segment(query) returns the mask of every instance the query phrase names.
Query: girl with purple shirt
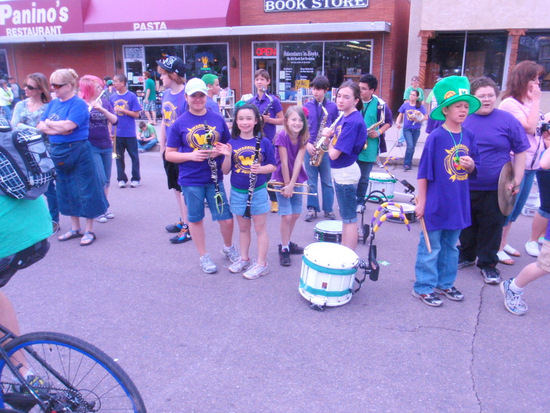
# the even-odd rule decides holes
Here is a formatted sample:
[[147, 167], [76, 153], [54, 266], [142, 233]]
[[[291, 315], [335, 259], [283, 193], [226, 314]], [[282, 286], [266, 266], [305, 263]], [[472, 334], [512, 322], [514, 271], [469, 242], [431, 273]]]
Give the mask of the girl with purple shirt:
[[294, 194], [296, 184], [307, 182], [307, 176], [303, 164], [307, 143], [309, 139], [309, 131], [306, 117], [302, 109], [297, 106], [292, 106], [286, 112], [284, 118], [284, 129], [276, 134], [273, 142], [276, 148], [275, 153], [277, 168], [272, 177], [276, 181], [284, 183], [280, 193], [276, 193], [279, 208], [278, 213], [281, 217], [281, 244], [279, 244], [280, 265], [287, 266], [291, 265], [290, 254], [303, 254], [303, 249], [290, 240], [295, 224], [302, 211], [302, 194]]
[[[115, 125], [118, 121], [117, 117], [111, 104], [104, 96], [104, 83], [102, 79], [92, 75], [84, 75], [79, 82], [79, 95], [88, 105], [90, 114], [89, 131], [89, 140], [92, 147], [93, 160], [96, 166], [96, 170], [103, 186], [106, 199], [108, 195], [112, 166], [112, 144], [110, 130], [110, 125]], [[105, 223], [110, 219], [114, 219], [114, 214], [109, 211], [97, 217], [98, 222]]]
[[322, 133], [328, 137], [333, 136], [329, 144], [328, 151], [336, 195], [343, 224], [342, 239], [342, 245], [352, 249], [356, 248], [358, 239], [357, 232], [356, 193], [361, 174], [357, 161], [359, 153], [363, 150], [367, 137], [367, 128], [359, 111], [364, 107], [360, 95], [360, 87], [352, 81], [346, 81], [338, 88], [336, 101], [338, 108], [344, 115], [334, 129], [325, 128]]
[[399, 114], [396, 122], [398, 128], [403, 128], [403, 133], [407, 146], [404, 161], [404, 170], [410, 170], [415, 149], [421, 130], [422, 122], [427, 119], [426, 110], [419, 99], [419, 92], [412, 88], [408, 100], [399, 109]]

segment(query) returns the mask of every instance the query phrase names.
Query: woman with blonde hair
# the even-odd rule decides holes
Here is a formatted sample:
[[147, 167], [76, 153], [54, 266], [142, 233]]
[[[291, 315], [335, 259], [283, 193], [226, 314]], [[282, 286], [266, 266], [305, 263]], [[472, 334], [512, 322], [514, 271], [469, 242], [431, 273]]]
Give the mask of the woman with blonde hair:
[[[79, 245], [84, 246], [92, 245], [96, 238], [93, 228], [94, 219], [107, 212], [108, 204], [93, 161], [91, 144], [88, 139], [90, 118], [87, 104], [76, 94], [78, 75], [73, 69], [57, 69], [50, 77], [50, 83], [56, 94], [57, 98], [52, 100], [37, 127], [44, 133], [49, 135], [51, 146], [51, 156], [55, 164], [58, 178], [57, 187], [58, 201], [61, 214], [71, 216], [71, 230], [59, 237], [59, 241], [65, 241], [75, 238], [82, 238]], [[81, 232], [80, 217], [85, 218], [86, 222], [85, 232]]]

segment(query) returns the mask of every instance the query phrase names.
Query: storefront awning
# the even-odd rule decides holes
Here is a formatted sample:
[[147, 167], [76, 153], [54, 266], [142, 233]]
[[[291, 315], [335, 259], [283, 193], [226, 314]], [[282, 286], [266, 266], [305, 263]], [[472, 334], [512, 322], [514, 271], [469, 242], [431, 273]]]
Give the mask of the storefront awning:
[[[71, 33], [56, 35], [8, 37], [0, 37], [0, 43], [21, 43], [44, 42], [79, 41], [116, 40], [159, 39], [186, 38], [208, 37], [239, 36], [275, 34], [303, 34], [314, 33], [391, 32], [391, 23], [384, 21], [375, 21], [371, 22], [349, 22], [270, 25], [242, 26], [230, 26], [199, 28], [187, 28], [168, 30], [153, 30], [111, 31], [76, 33]], [[232, 0], [224, 0], [230, 3]]]

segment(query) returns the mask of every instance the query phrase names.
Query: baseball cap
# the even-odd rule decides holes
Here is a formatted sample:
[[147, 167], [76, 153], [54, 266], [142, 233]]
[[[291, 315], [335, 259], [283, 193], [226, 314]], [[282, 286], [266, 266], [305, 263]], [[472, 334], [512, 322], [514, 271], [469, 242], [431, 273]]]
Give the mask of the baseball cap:
[[205, 94], [205, 96], [208, 92], [208, 90], [204, 81], [198, 78], [191, 78], [187, 83], [185, 87], [185, 94], [189, 96], [190, 96], [197, 92], [201, 92]]
[[114, 83], [113, 80], [107, 80], [106, 85], [110, 86], [111, 85]]
[[184, 77], [185, 67], [182, 59], [176, 56], [168, 56], [165, 58], [157, 61], [158, 66], [169, 72], [176, 73], [179, 77]]

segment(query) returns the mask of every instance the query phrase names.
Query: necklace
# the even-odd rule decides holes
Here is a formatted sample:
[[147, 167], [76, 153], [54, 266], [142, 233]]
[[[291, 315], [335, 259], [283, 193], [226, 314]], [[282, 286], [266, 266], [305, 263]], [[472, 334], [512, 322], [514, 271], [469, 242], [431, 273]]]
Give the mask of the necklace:
[[462, 133], [462, 128], [460, 128], [460, 139], [457, 145], [452, 132], [444, 125], [444, 129], [447, 130], [451, 137], [454, 144], [454, 149], [456, 149], [455, 154], [453, 158], [453, 166], [457, 169], [460, 165], [460, 157], [458, 154], [458, 146], [461, 144], [463, 136]]

